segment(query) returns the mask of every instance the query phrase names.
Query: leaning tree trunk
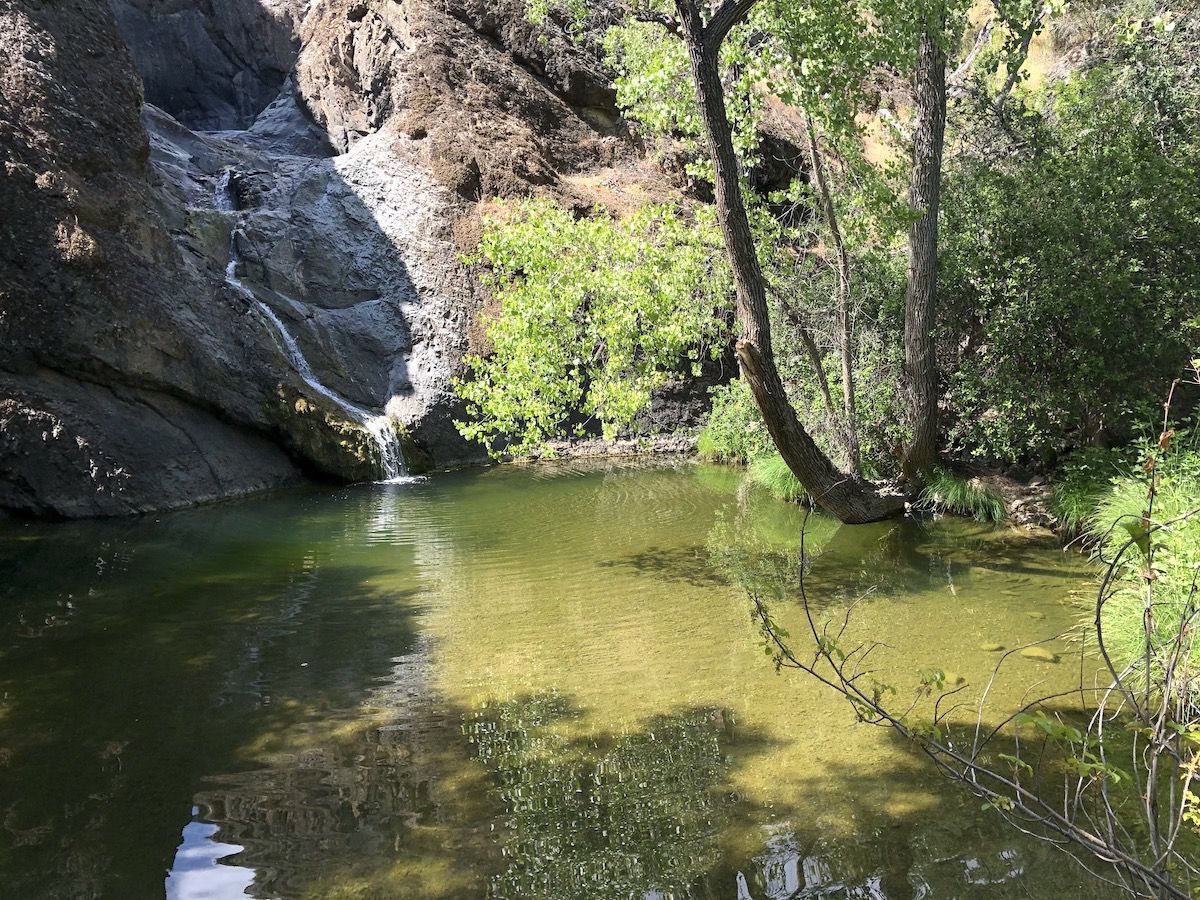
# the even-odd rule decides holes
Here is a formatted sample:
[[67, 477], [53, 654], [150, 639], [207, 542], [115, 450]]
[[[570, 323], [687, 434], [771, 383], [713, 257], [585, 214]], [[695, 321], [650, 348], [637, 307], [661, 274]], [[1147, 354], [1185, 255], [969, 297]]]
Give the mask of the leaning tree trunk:
[[880, 493], [872, 484], [840, 472], [806, 432], [788, 398], [774, 362], [765, 285], [742, 193], [718, 65], [719, 47], [732, 24], [737, 7], [748, 11], [752, 2], [723, 3], [706, 28], [696, 0], [676, 0], [680, 29], [688, 49], [695, 89], [714, 168], [716, 208], [736, 288], [737, 314], [742, 330], [736, 349], [742, 371], [778, 451], [818, 506], [847, 523], [861, 523], [887, 518], [903, 510], [901, 497]]
[[946, 110], [946, 58], [940, 39], [945, 29], [932, 17], [920, 39], [915, 80], [916, 117], [909, 205], [917, 217], [909, 231], [909, 260], [904, 323], [905, 385], [912, 438], [902, 462], [905, 479], [917, 484], [934, 464], [937, 454], [938, 422], [938, 381], [933, 333], [935, 314], [938, 261], [938, 218]]

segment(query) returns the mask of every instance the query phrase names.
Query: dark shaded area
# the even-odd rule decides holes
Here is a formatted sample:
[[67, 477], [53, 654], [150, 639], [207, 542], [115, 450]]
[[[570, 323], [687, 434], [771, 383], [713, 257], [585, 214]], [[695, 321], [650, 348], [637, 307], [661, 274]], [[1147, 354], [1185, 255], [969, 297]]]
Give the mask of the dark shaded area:
[[[292, 896], [318, 877], [331, 856], [382, 853], [441, 813], [428, 785], [446, 773], [435, 754], [412, 764], [414, 742], [453, 747], [457, 714], [423, 706], [377, 729], [359, 706], [375, 691], [385, 713], [390, 695], [419, 698], [425, 691], [423, 657], [412, 616], [420, 610], [414, 591], [375, 587], [384, 569], [341, 563], [320, 542], [338, 518], [337, 508], [318, 502], [296, 509], [289, 531], [263, 530], [254, 515], [237, 507], [176, 516], [158, 528], [146, 522], [112, 526], [100, 543], [26, 525], [29, 537], [4, 542], [0, 565], [8, 575], [0, 593], [0, 787], [0, 879], [11, 896], [61, 898], [151, 897], [158, 895], [194, 803], [222, 827], [220, 839], [247, 846], [234, 864], [260, 866], [260, 896]], [[148, 527], [161, 536], [147, 543]]]
[[696, 587], [722, 587], [731, 584], [730, 580], [710, 563], [706, 548], [698, 546], [667, 548], [651, 547], [644, 551], [621, 558], [597, 563], [597, 568], [627, 569], [637, 574], [655, 577], [667, 582], [680, 582]]
[[286, 5], [273, 11], [255, 0], [202, 0], [184, 5], [156, 3], [145, 0], [109, 0], [117, 22], [144, 83], [146, 101], [163, 109], [191, 129], [206, 130], [245, 129], [276, 98], [295, 60], [299, 45]]

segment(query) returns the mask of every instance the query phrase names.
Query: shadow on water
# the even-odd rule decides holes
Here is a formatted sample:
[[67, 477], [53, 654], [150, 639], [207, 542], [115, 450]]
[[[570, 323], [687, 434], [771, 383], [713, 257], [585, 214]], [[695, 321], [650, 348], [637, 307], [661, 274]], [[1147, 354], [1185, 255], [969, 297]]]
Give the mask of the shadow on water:
[[626, 569], [636, 574], [652, 576], [667, 582], [680, 582], [695, 587], [724, 587], [730, 584], [729, 580], [711, 564], [707, 549], [699, 545], [671, 548], [655, 547], [617, 559], [601, 561], [596, 564], [600, 569]]

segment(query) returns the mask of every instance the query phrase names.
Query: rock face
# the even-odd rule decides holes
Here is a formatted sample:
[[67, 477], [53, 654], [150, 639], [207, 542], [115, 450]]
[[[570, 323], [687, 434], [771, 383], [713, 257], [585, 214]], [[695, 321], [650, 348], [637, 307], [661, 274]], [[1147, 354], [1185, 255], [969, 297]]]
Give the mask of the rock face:
[[201, 0], [187, 3], [152, 0], [0, 0], [0, 210], [0, 507], [50, 516], [112, 515], [181, 505], [289, 484], [312, 472], [349, 480], [377, 477], [380, 447], [365, 424], [385, 415], [399, 429], [410, 465], [451, 465], [481, 458], [452, 428], [457, 409], [450, 386], [483, 300], [459, 259], [478, 233], [480, 200], [545, 192], [585, 209], [620, 181], [641, 181], [640, 196], [667, 190], [637, 157], [616, 112], [610, 79], [593, 53], [559, 33], [541, 34], [523, 20], [521, 0]]

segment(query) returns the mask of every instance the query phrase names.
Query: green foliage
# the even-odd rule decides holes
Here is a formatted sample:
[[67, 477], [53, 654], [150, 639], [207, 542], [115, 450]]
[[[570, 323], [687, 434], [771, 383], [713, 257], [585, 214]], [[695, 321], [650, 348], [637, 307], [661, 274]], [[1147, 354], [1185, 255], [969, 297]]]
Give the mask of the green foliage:
[[[1070, 446], [1090, 443], [1132, 421], [1145, 420], [1197, 338], [1196, 311], [1200, 306], [1200, 193], [1196, 189], [1200, 150], [1194, 131], [1179, 127], [1190, 115], [1159, 103], [1166, 90], [1148, 82], [1187, 82], [1189, 66], [1170, 69], [1168, 48], [1139, 45], [1137, 52], [1115, 54], [1037, 99], [1041, 106], [1013, 119], [1024, 148], [997, 160], [986, 154], [962, 156], [949, 170], [944, 207], [942, 354], [953, 408], [951, 442], [955, 447], [1002, 460], [1049, 459]], [[1166, 67], [1149, 80], [1137, 76], [1148, 70], [1147, 53]]]
[[707, 423], [698, 437], [697, 448], [700, 457], [708, 461], [746, 463], [769, 452], [773, 447], [760, 413], [746, 384], [739, 379], [727, 384], [711, 388], [712, 409]]
[[[667, 34], [660, 26], [631, 20], [610, 29], [605, 39], [606, 60], [619, 72], [616, 82], [618, 105], [650, 136], [677, 140], [688, 155], [687, 172], [694, 178], [712, 182], [712, 167], [703, 143], [702, 123], [696, 104], [687, 51], [682, 41]], [[730, 74], [726, 81], [726, 106], [736, 153], [749, 165], [755, 164], [760, 143], [759, 123], [764, 101], [763, 93], [756, 88], [756, 78], [761, 74], [749, 45], [746, 29], [737, 29], [721, 47], [721, 67]]]
[[1071, 535], [1080, 533], [1086, 520], [1094, 511], [1114, 482], [1123, 472], [1127, 472], [1131, 453], [1127, 450], [1090, 447], [1075, 451], [1058, 468], [1053, 482], [1049, 508], [1064, 532]]
[[491, 452], [534, 453], [549, 440], [567, 435], [569, 418], [578, 411], [598, 421], [610, 438], [648, 403], [652, 391], [672, 379], [686, 359], [697, 372], [703, 353], [718, 354], [728, 331], [724, 314], [730, 283], [710, 211], [701, 210], [692, 221], [670, 206], [648, 205], [621, 222], [603, 213], [581, 219], [551, 202], [533, 201], [503, 211], [512, 215], [488, 222], [475, 262], [482, 266], [482, 279], [500, 303], [500, 313], [487, 327], [492, 353], [466, 357], [473, 378], [456, 383], [471, 421], [456, 423], [465, 437], [485, 442]]
[[[1120, 558], [1114, 595], [1106, 603], [1102, 620], [1106, 645], [1119, 665], [1131, 665], [1144, 670], [1145, 636], [1144, 619], [1146, 591], [1152, 589], [1154, 648], [1170, 647], [1179, 630], [1181, 619], [1197, 600], [1192, 593], [1200, 564], [1200, 515], [1147, 534], [1145, 526], [1150, 475], [1137, 465], [1127, 467], [1101, 496], [1093, 512], [1085, 518], [1085, 532], [1102, 564], [1115, 559], [1124, 545], [1132, 544]], [[1200, 506], [1200, 444], [1194, 435], [1177, 438], [1174, 447], [1164, 452], [1144, 445], [1141, 460], [1157, 455], [1153, 475], [1158, 480], [1149, 522], [1166, 523]], [[1200, 661], [1200, 649], [1192, 642], [1190, 630], [1185, 635], [1186, 655], [1194, 666]], [[1151, 540], [1154, 546], [1152, 568], [1147, 572], [1147, 558]], [[1161, 660], [1152, 657], [1150, 664], [1152, 678]]]
[[921, 492], [918, 504], [921, 508], [959, 515], [970, 516], [980, 522], [1001, 522], [1007, 518], [1005, 503], [998, 493], [974, 480], [961, 476], [939, 467], [931, 474], [926, 485]]
[[778, 499], [790, 502], [807, 502], [809, 498], [807, 491], [777, 451], [751, 460], [749, 467], [749, 474], [752, 481], [765, 489]]

